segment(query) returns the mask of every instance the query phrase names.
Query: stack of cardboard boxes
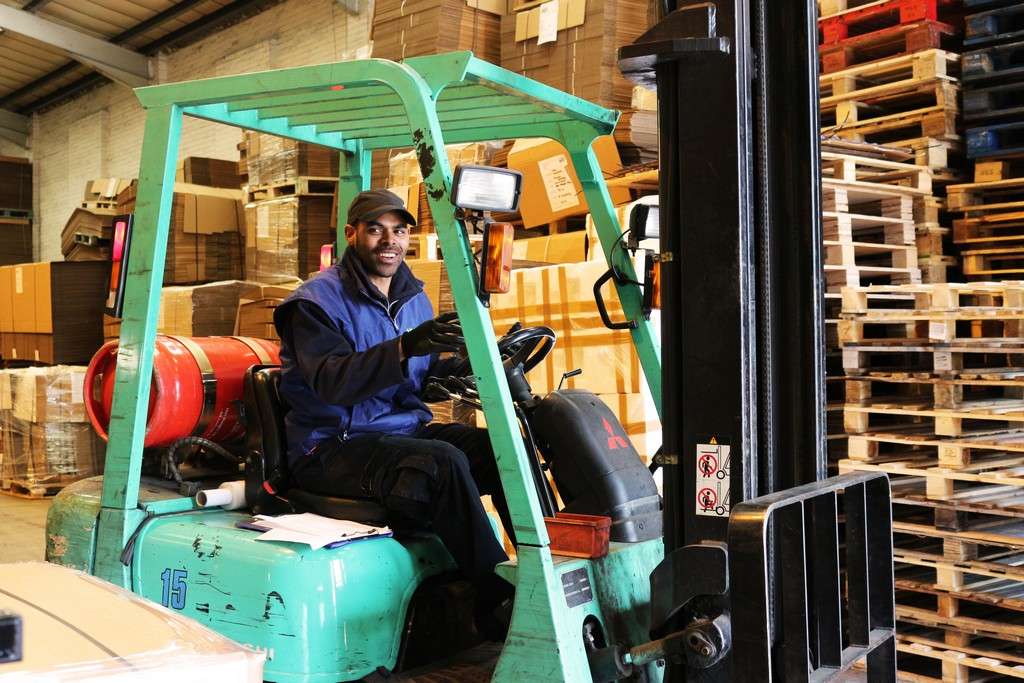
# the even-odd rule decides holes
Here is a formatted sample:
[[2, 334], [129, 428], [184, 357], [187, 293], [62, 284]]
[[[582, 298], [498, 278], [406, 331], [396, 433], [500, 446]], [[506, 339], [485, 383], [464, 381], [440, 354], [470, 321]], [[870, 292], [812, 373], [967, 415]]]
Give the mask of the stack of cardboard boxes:
[[[175, 184], [164, 272], [164, 285], [181, 285], [242, 278], [242, 238], [245, 222], [242, 206], [242, 191], [238, 189], [217, 188], [180, 182]], [[135, 206], [137, 185], [133, 183], [118, 195], [116, 212], [122, 214], [133, 213]]]
[[623, 77], [617, 67], [617, 49], [631, 43], [653, 23], [651, 14], [654, 4], [644, 0], [607, 0], [603, 2], [587, 2], [583, 0], [550, 0], [542, 3], [515, 2], [511, 13], [503, 17], [501, 23], [501, 66], [569, 93], [607, 107], [624, 110], [630, 107], [633, 85]]
[[86, 183], [82, 201], [68, 219], [61, 233], [61, 249], [66, 261], [108, 261], [110, 257], [110, 247], [113, 234], [113, 221], [118, 212], [118, 196], [128, 188], [133, 181], [119, 178], [92, 179]]
[[333, 195], [339, 171], [339, 156], [336, 151], [269, 135], [247, 132], [245, 136], [246, 158], [248, 177], [245, 231], [245, 270], [247, 279], [267, 283], [278, 283], [306, 277], [318, 269], [320, 247], [335, 240], [331, 226]]
[[398, 61], [411, 57], [461, 50], [471, 50], [477, 56], [493, 63], [499, 63], [501, 45], [499, 37], [500, 18], [506, 8], [503, 0], [378, 0], [375, 2], [372, 31], [373, 57]]
[[237, 308], [237, 316], [235, 322], [234, 335], [273, 340], [280, 339], [273, 323], [274, 309], [299, 285], [301, 280], [273, 285], [253, 284], [241, 292]]
[[0, 265], [32, 261], [32, 167], [28, 159], [11, 157], [0, 157]]
[[52, 494], [76, 480], [102, 473], [104, 444], [94, 433], [85, 411], [83, 386], [86, 368], [79, 366], [28, 367], [20, 370], [0, 370], [0, 489], [17, 495], [36, 497]]
[[69, 262], [35, 263], [0, 267], [0, 354], [5, 360], [54, 364], [87, 362], [102, 343], [102, 316], [109, 278], [109, 267], [106, 263], [94, 262]]

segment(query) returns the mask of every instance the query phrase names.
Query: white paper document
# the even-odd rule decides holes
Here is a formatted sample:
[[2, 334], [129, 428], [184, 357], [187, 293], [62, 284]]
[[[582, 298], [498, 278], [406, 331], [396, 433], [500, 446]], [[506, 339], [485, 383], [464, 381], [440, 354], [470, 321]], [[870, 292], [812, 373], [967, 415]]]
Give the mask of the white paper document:
[[254, 525], [268, 529], [256, 540], [275, 541], [284, 541], [307, 544], [315, 550], [332, 545], [338, 545], [366, 538], [392, 536], [392, 531], [387, 527], [375, 527], [351, 521], [334, 519], [309, 513], [276, 516], [256, 515]]

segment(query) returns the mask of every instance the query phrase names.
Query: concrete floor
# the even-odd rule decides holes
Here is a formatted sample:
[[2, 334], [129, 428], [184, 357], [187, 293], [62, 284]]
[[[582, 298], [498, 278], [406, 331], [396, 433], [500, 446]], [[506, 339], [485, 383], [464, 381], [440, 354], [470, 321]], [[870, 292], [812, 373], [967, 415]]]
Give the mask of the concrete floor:
[[50, 499], [36, 500], [29, 500], [6, 495], [0, 493], [0, 563], [34, 560], [43, 560], [45, 553], [45, 529], [46, 515], [50, 505]]

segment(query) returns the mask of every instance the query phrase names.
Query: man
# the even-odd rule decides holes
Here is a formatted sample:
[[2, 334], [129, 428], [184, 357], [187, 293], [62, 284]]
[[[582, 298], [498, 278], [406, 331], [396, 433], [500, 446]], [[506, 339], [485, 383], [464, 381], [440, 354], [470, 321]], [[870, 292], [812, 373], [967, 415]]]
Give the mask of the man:
[[459, 424], [428, 424], [433, 415], [419, 396], [426, 377], [444, 376], [446, 363], [438, 353], [456, 350], [462, 344], [461, 331], [453, 314], [434, 319], [430, 301], [404, 260], [414, 219], [398, 196], [386, 190], [360, 192], [350, 205], [345, 230], [348, 248], [338, 264], [304, 283], [277, 308], [274, 319], [281, 341], [282, 378], [280, 392], [291, 408], [286, 418], [289, 466], [294, 485], [317, 494], [374, 499], [387, 509], [391, 526], [398, 530], [429, 528], [440, 537], [462, 572], [477, 586], [477, 624], [484, 636], [496, 637], [493, 611], [500, 607], [507, 609], [513, 587], [494, 573], [495, 565], [507, 559], [479, 499], [482, 493], [491, 495], [509, 533], [512, 529], [487, 431]]

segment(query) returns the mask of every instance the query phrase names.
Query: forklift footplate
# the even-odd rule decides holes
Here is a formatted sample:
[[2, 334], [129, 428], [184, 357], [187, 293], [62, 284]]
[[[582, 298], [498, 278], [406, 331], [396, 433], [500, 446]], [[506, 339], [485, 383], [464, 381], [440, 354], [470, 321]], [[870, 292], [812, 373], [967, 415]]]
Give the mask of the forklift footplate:
[[488, 642], [464, 651], [444, 661], [397, 675], [390, 680], [400, 683], [476, 683], [491, 680], [503, 644]]

